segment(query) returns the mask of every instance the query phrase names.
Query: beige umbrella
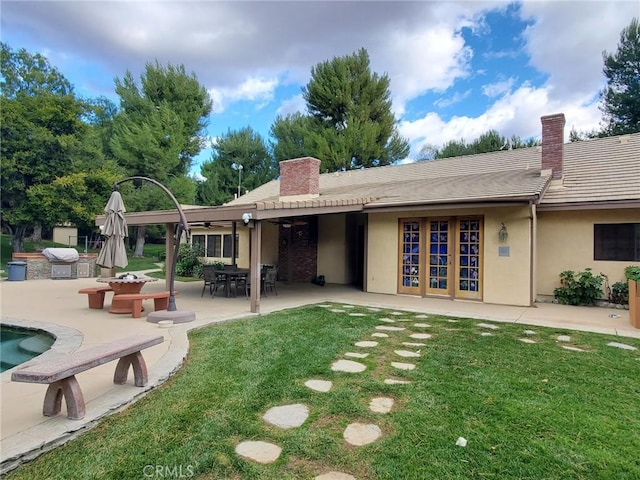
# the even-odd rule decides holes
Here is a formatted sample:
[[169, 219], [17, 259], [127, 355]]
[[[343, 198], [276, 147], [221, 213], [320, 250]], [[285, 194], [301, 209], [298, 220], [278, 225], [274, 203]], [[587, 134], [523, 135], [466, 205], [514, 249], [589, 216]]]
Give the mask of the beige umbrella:
[[106, 238], [96, 262], [100, 266], [106, 268], [111, 268], [118, 267], [123, 268], [128, 265], [126, 250], [124, 239], [127, 235], [127, 225], [124, 217], [125, 209], [121, 194], [117, 191], [113, 191], [109, 200], [104, 210], [106, 214], [105, 222], [102, 233]]

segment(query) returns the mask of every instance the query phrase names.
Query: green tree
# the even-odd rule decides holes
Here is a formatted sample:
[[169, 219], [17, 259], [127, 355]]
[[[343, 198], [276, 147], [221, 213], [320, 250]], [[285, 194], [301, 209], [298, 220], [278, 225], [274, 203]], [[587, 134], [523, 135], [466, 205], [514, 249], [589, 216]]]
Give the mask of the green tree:
[[473, 141], [468, 142], [463, 139], [450, 141], [446, 143], [440, 148], [429, 145], [425, 146], [419, 153], [418, 160], [427, 160], [485, 153], [503, 150], [532, 147], [540, 145], [540, 140], [532, 138], [523, 140], [515, 134], [509, 138], [500, 135], [498, 131], [494, 130], [489, 130]]
[[300, 115], [277, 119], [271, 132], [275, 139], [274, 154], [279, 161], [285, 156], [315, 156], [322, 161], [321, 167], [322, 171], [330, 171], [387, 165], [406, 157], [409, 152], [409, 142], [399, 135], [391, 108], [389, 77], [385, 74], [381, 76], [371, 72], [368, 53], [364, 48], [353, 54], [319, 63], [311, 69], [311, 81], [302, 89], [309, 116]]
[[[195, 74], [188, 75], [183, 66], [164, 65], [147, 63], [138, 84], [128, 70], [123, 77], [116, 79], [116, 92], [120, 98], [120, 111], [113, 120], [113, 134], [109, 143], [110, 150], [120, 165], [124, 166], [129, 176], [148, 176], [168, 186], [178, 178], [185, 178], [191, 165], [193, 157], [198, 154], [204, 145], [204, 131], [213, 105], [205, 88], [199, 83]], [[156, 209], [161, 197], [141, 191], [138, 198], [130, 200], [138, 210]], [[134, 256], [142, 256], [145, 235], [144, 227], [138, 227]], [[196, 188], [189, 178], [191, 189]]]
[[638, 18], [633, 18], [628, 26], [622, 30], [616, 53], [603, 52], [604, 67], [603, 72], [608, 83], [601, 93], [601, 109], [604, 115], [605, 126], [602, 132], [603, 136], [617, 135], [640, 132], [640, 26]]
[[213, 148], [211, 160], [204, 163], [201, 168], [201, 174], [207, 179], [199, 185], [198, 193], [200, 203], [207, 205], [220, 205], [233, 199], [239, 188], [241, 195], [277, 177], [278, 173], [278, 166], [261, 135], [248, 126], [237, 131], [230, 130], [223, 136], [219, 138]]
[[0, 119], [1, 142], [0, 151], [2, 162], [1, 179], [2, 183], [1, 202], [2, 224], [12, 235], [13, 252], [22, 252], [25, 235], [29, 228], [55, 221], [33, 201], [30, 194], [35, 186], [51, 184], [57, 179], [88, 169], [98, 167], [102, 161], [102, 152], [83, 119], [87, 111], [87, 104], [74, 96], [72, 84], [40, 54], [31, 54], [24, 49], [14, 51], [7, 44], [1, 43], [0, 52], [2, 85]]

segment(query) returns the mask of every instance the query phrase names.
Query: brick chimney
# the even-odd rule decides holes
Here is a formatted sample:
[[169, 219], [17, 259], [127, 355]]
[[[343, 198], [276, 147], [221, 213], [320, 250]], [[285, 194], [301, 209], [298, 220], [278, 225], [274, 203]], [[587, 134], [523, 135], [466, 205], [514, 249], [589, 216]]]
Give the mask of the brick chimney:
[[319, 197], [319, 178], [320, 160], [312, 157], [303, 157], [295, 159], [281, 161], [279, 164], [280, 168], [280, 201], [293, 200], [303, 200]]
[[551, 179], [562, 179], [563, 171], [563, 147], [565, 118], [564, 114], [560, 113], [541, 117], [542, 129], [542, 172], [551, 170]]

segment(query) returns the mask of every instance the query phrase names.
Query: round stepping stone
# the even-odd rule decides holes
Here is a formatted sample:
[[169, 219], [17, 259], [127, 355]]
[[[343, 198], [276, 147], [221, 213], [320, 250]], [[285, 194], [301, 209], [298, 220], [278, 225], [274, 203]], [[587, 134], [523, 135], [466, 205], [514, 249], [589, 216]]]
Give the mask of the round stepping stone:
[[483, 336], [493, 336], [493, 334], [489, 332], [481, 332], [480, 335]]
[[610, 342], [606, 345], [609, 346], [627, 350], [637, 350], [637, 348], [633, 346], [617, 342]]
[[536, 333], [535, 331], [531, 330], [524, 330], [523, 333], [527, 335], [535, 335]]
[[561, 335], [557, 336], [557, 341], [562, 342], [569, 342], [570, 340], [570, 336], [568, 335]]
[[411, 382], [412, 381], [393, 379], [385, 379], [384, 382], [384, 384], [391, 385], [410, 384]]
[[353, 361], [349, 360], [338, 360], [332, 364], [331, 369], [334, 371], [344, 372], [351, 373], [358, 373], [363, 371], [367, 368], [365, 365], [358, 362]]
[[431, 334], [421, 333], [417, 333], [415, 334], [411, 334], [410, 337], [416, 339], [428, 339], [432, 338], [432, 336]]
[[493, 329], [494, 330], [499, 329], [499, 327], [495, 325], [491, 324], [483, 323], [478, 323], [477, 326], [483, 328]]
[[403, 327], [397, 327], [385, 325], [380, 325], [375, 327], [376, 330], [393, 331], [402, 331], [406, 329]]
[[368, 310], [374, 312], [380, 312], [381, 310], [380, 308], [370, 307], [368, 307]]
[[315, 477], [315, 480], [357, 480], [354, 476], [344, 473], [335, 471], [332, 471]]
[[349, 357], [358, 358], [365, 358], [370, 354], [366, 353], [347, 352], [346, 351], [345, 356]]
[[309, 410], [307, 406], [303, 404], [292, 404], [282, 406], [274, 407], [268, 410], [262, 417], [266, 422], [281, 428], [286, 429], [298, 427], [304, 423], [309, 415]]
[[391, 362], [391, 366], [403, 370], [412, 370], [416, 368], [416, 365], [414, 364], [398, 362]]
[[356, 308], [352, 305], [342, 305], [343, 308], [351, 309], [352, 308]]
[[235, 450], [237, 454], [243, 457], [257, 462], [263, 464], [273, 463], [280, 455], [282, 449], [278, 446], [267, 442], [259, 441], [245, 441], [237, 445]]
[[374, 347], [378, 345], [379, 343], [375, 341], [360, 341], [353, 344], [356, 346], [365, 348]]
[[414, 319], [406, 318], [397, 318], [396, 321], [399, 322], [412, 322], [413, 320]]
[[537, 343], [536, 341], [528, 338], [519, 338], [518, 340], [524, 343], [530, 344], [534, 344]]
[[400, 356], [406, 358], [415, 358], [420, 357], [420, 354], [416, 352], [405, 350], [396, 350], [393, 352]]
[[383, 338], [388, 338], [389, 336], [388, 334], [377, 332], [376, 332], [371, 335], [372, 337]]
[[414, 347], [422, 347], [427, 345], [425, 343], [415, 342], [402, 342], [402, 345]]
[[447, 322], [452, 323], [458, 323], [458, 320], [448, 319]]
[[388, 323], [394, 323], [397, 321], [389, 318], [381, 318], [377, 320]]
[[346, 442], [352, 445], [359, 446], [366, 445], [375, 441], [380, 437], [382, 433], [380, 428], [374, 424], [366, 424], [354, 423], [349, 425], [348, 425], [343, 434]]
[[402, 312], [394, 311], [389, 313], [391, 314], [389, 315], [400, 316], [404, 315], [404, 313]]
[[318, 380], [313, 379], [306, 381], [304, 385], [313, 390], [319, 392], [328, 392], [332, 387], [332, 381]]
[[415, 323], [414, 326], [420, 328], [430, 328], [431, 326], [430, 324], [422, 323]]
[[414, 318], [420, 319], [429, 318], [429, 315], [423, 314], [419, 314], [414, 316], [416, 317]]
[[392, 410], [394, 402], [393, 398], [383, 397], [376, 397], [371, 400], [369, 406], [370, 410], [376, 413], [381, 413], [385, 414]]
[[358, 317], [363, 317], [367, 315], [363, 313], [359, 313], [355, 312], [353, 313], [349, 313], [349, 316]]
[[322, 305], [318, 305], [318, 307], [327, 308], [332, 307], [332, 305], [330, 304], [320, 304]]
[[331, 312], [338, 313], [343, 313], [346, 311], [342, 309], [330, 309]]
[[562, 348], [568, 350], [572, 351], [585, 352], [585, 350], [577, 347], [565, 346], [563, 344]]

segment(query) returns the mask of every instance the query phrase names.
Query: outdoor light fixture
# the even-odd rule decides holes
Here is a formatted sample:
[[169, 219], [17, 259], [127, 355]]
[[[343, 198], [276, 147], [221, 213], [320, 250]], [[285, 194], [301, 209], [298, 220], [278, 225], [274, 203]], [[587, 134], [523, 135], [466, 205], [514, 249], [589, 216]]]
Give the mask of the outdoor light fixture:
[[498, 236], [500, 243], [505, 243], [508, 239], [508, 231], [504, 223], [501, 223], [501, 227], [498, 233]]
[[119, 190], [119, 185], [127, 181], [142, 180], [153, 184], [159, 187], [168, 195], [175, 205], [178, 211], [180, 221], [177, 226], [174, 239], [174, 252], [169, 273], [169, 297], [167, 310], [162, 310], [150, 312], [147, 317], [147, 321], [153, 323], [157, 323], [164, 320], [173, 320], [174, 323], [183, 323], [195, 320], [195, 312], [183, 311], [178, 312], [175, 302], [175, 273], [179, 250], [181, 237], [184, 232], [189, 239], [189, 227], [184, 213], [179, 203], [175, 197], [166, 187], [156, 180], [148, 177], [140, 176], [133, 176], [125, 178], [114, 183], [114, 190]]
[[[238, 171], [238, 182], [237, 197], [239, 198], [241, 195], [241, 179], [243, 167], [244, 166], [238, 163], [234, 163], [230, 166], [232, 166], [232, 168]], [[244, 222], [247, 223], [249, 222]]]
[[250, 213], [243, 213], [242, 218], [243, 223], [246, 225], [248, 225], [250, 220], [252, 219], [252, 214]]

